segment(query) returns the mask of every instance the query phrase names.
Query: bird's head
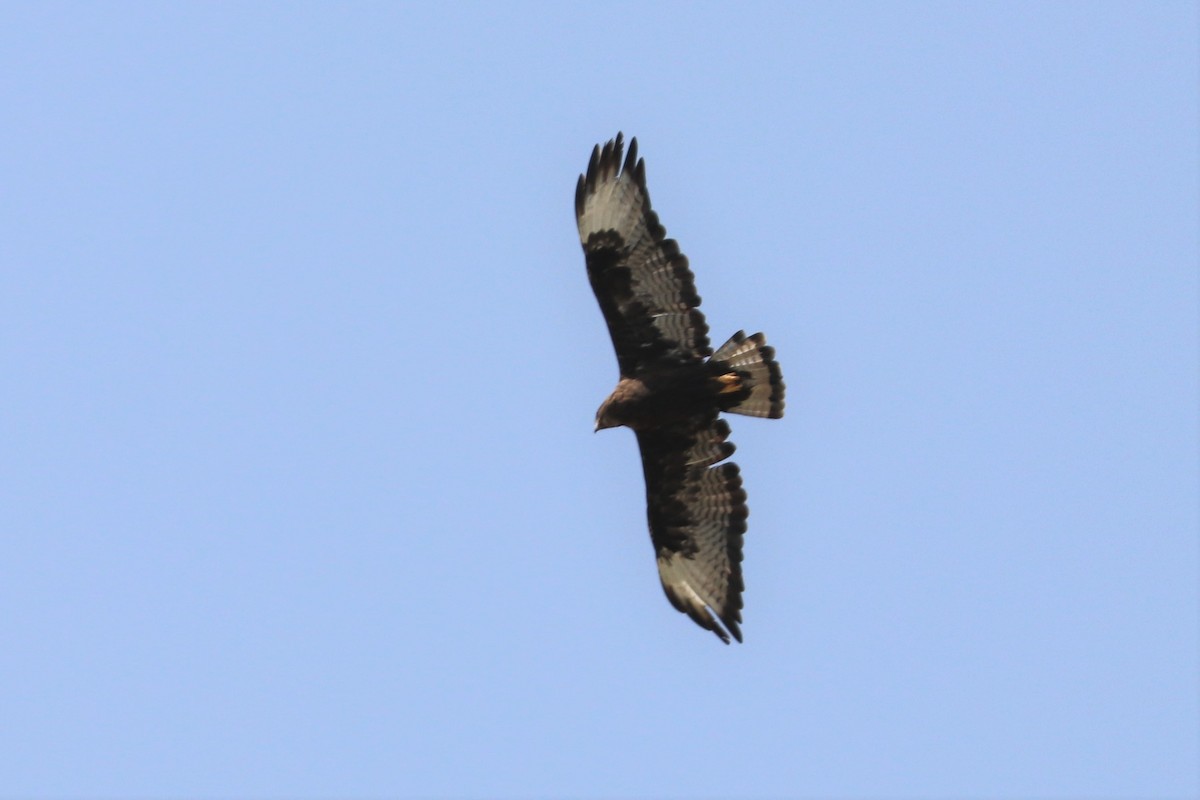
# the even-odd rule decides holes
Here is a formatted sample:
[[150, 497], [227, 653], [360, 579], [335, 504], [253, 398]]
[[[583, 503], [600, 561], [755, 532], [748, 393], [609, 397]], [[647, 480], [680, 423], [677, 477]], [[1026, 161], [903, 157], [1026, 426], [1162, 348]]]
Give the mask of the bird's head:
[[612, 417], [614, 417], [611, 398], [605, 400], [596, 412], [595, 425], [594, 431], [597, 432], [600, 430], [619, 426], [621, 424]]
[[636, 427], [636, 411], [639, 403], [646, 393], [644, 385], [639, 381], [623, 377], [612, 392], [597, 410], [595, 430], [624, 426]]

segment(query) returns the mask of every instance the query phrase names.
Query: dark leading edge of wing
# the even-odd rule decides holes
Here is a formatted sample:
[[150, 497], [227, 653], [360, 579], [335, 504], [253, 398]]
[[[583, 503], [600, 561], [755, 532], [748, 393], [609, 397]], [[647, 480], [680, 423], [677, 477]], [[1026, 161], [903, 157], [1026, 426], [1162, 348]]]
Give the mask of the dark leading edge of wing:
[[607, 324], [623, 375], [634, 375], [648, 364], [660, 361], [696, 361], [711, 355], [707, 324], [698, 308], [700, 301], [687, 260], [674, 240], [665, 238], [666, 233], [651, 205], [645, 182], [645, 162], [637, 158], [637, 140], [632, 140], [622, 169], [623, 139], [621, 134], [593, 151], [586, 175], [579, 176], [575, 201], [578, 228], [585, 255], [589, 278]]

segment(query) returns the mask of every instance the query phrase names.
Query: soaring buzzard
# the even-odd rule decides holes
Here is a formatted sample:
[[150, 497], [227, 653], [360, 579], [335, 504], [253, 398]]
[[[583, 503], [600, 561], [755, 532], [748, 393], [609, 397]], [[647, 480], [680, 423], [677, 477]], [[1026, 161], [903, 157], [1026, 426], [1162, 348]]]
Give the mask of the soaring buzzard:
[[616, 388], [596, 412], [596, 430], [624, 425], [635, 430], [643, 462], [649, 527], [663, 589], [675, 608], [729, 644], [730, 634], [741, 642], [742, 544], [748, 510], [737, 464], [721, 463], [734, 452], [728, 424], [717, 416], [722, 412], [780, 419], [784, 406], [784, 384], [772, 350], [761, 333], [748, 337], [740, 331], [713, 353], [689, 263], [651, 210], [643, 161], [637, 158], [637, 139], [632, 139], [622, 167], [623, 139], [619, 132], [615, 139], [594, 148], [586, 174], [579, 177], [574, 205], [589, 278], [615, 347], [620, 375]]

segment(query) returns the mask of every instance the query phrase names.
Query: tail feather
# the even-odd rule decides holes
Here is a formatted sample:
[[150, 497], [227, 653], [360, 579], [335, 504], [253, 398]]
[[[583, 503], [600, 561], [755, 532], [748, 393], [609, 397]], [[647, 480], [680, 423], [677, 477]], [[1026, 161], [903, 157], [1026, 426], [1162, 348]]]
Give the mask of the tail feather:
[[742, 385], [749, 389], [748, 395], [731, 407], [727, 408], [729, 412], [758, 417], [779, 418], [783, 417], [785, 388], [780, 368], [774, 359], [774, 349], [766, 344], [765, 336], [760, 332], [748, 337], [742, 331], [738, 331], [712, 355], [712, 361], [736, 373]]

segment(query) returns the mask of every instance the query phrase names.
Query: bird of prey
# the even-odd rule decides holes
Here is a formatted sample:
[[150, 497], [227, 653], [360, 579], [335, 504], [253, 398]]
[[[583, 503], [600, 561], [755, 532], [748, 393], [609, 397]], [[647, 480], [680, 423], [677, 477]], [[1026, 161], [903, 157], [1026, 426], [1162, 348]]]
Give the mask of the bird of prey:
[[688, 260], [666, 233], [650, 203], [643, 160], [637, 158], [637, 139], [632, 139], [625, 157], [621, 133], [593, 150], [586, 174], [578, 179], [574, 208], [588, 276], [611, 336], [619, 367], [619, 382], [596, 413], [596, 430], [626, 425], [635, 432], [643, 462], [649, 529], [662, 585], [672, 606], [728, 644], [731, 636], [741, 642], [742, 548], [748, 509], [737, 464], [725, 461], [735, 450], [723, 412], [770, 418], [783, 416], [785, 387], [772, 350], [761, 333], [748, 336], [739, 331], [713, 353]]

